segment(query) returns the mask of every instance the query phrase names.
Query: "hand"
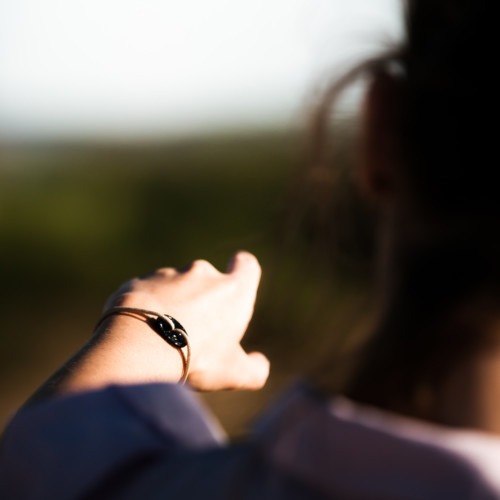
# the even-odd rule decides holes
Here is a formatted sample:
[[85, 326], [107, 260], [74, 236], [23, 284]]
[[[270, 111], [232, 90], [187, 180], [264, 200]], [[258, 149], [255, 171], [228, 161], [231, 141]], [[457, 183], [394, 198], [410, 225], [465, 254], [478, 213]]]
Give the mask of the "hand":
[[[261, 272], [256, 257], [246, 252], [239, 252], [231, 260], [225, 274], [221, 273], [205, 260], [194, 261], [186, 270], [178, 271], [172, 268], [161, 269], [146, 277], [127, 282], [108, 300], [105, 310], [114, 306], [134, 307], [171, 315], [185, 327], [189, 336], [192, 356], [188, 380], [192, 387], [199, 390], [244, 389], [257, 389], [265, 385], [269, 372], [269, 362], [261, 352], [245, 353], [240, 344], [252, 315]], [[179, 352], [156, 334], [146, 322], [128, 315], [112, 315], [100, 324], [90, 341], [84, 346], [35, 392], [26, 404], [69, 393], [102, 388], [110, 384], [133, 384], [153, 382], [178, 382], [182, 373], [182, 360]]]
[[[205, 260], [194, 261], [186, 270], [181, 271], [171, 268], [163, 268], [143, 278], [133, 279], [121, 287], [107, 302], [106, 309], [113, 306], [122, 306], [148, 309], [173, 316], [186, 328], [191, 346], [192, 354], [188, 382], [197, 390], [242, 389], [257, 389], [263, 386], [269, 374], [269, 362], [263, 354], [257, 352], [246, 353], [240, 344], [252, 315], [261, 272], [257, 259], [247, 252], [239, 252], [231, 260], [225, 274], [220, 272]], [[139, 321], [128, 318], [128, 328], [144, 328]], [[151, 331], [152, 336], [157, 335]]]

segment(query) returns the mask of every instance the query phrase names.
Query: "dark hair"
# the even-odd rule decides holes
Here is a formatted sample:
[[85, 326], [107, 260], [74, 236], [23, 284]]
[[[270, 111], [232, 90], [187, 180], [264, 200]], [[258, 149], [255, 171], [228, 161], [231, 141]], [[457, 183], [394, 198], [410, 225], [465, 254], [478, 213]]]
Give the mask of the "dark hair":
[[[411, 195], [396, 227], [385, 278], [386, 307], [382, 310], [376, 330], [357, 356], [352, 375], [343, 389], [348, 396], [363, 402], [436, 420], [441, 419], [432, 405], [451, 371], [467, 356], [496, 340], [477, 335], [478, 325], [489, 324], [497, 309], [500, 292], [500, 237], [496, 226], [500, 213], [500, 198], [496, 182], [497, 174], [495, 127], [487, 127], [498, 90], [497, 79], [489, 70], [495, 56], [495, 37], [493, 0], [407, 0], [405, 4], [406, 37], [399, 47], [358, 66], [328, 90], [313, 127], [316, 140], [314, 151], [322, 151], [327, 125], [328, 109], [340, 90], [361, 74], [374, 78], [381, 71], [401, 80], [401, 91], [398, 119], [398, 147], [401, 152], [401, 168]], [[318, 153], [314, 161], [324, 161]]]

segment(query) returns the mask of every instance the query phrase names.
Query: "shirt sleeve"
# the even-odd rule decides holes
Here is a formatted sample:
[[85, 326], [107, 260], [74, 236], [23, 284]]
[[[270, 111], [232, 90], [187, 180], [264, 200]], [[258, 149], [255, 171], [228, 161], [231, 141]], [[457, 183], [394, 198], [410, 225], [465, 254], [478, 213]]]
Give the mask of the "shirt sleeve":
[[148, 384], [135, 386], [111, 386], [103, 390], [56, 399], [22, 410], [12, 421], [5, 432], [0, 453], [0, 498], [19, 499], [80, 498], [93, 489], [116, 471], [126, 470], [129, 464], [142, 463], [161, 455], [180, 453], [191, 450], [218, 450], [224, 445], [224, 437], [215, 420], [191, 391], [179, 385], [161, 384]]

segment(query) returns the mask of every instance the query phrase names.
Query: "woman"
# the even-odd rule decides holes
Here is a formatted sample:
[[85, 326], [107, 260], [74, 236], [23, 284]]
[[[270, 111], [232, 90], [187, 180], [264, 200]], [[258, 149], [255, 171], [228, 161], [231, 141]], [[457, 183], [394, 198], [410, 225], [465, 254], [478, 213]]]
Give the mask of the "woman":
[[[407, 0], [407, 38], [400, 49], [356, 68], [342, 84], [363, 73], [370, 81], [363, 108], [360, 164], [357, 176], [360, 192], [377, 207], [379, 314], [372, 336], [352, 362], [352, 371], [339, 395], [324, 395], [305, 384], [289, 390], [245, 442], [226, 446], [217, 427], [190, 390], [175, 383], [186, 377], [193, 390], [257, 389], [265, 383], [270, 365], [262, 353], [245, 353], [239, 343], [250, 319], [260, 276], [258, 261], [246, 252], [237, 253], [223, 274], [204, 261], [195, 261], [187, 270], [163, 269], [145, 278], [132, 280], [114, 294], [91, 341], [35, 394], [31, 403], [14, 418], [4, 437], [0, 466], [0, 493], [3, 498], [268, 498], [417, 499], [500, 498], [500, 355], [497, 331], [500, 272], [496, 226], [500, 213], [495, 174], [493, 130], [482, 127], [496, 102], [496, 77], [484, 71], [494, 56], [494, 2], [490, 0]], [[321, 131], [328, 115], [326, 103], [317, 123]]]

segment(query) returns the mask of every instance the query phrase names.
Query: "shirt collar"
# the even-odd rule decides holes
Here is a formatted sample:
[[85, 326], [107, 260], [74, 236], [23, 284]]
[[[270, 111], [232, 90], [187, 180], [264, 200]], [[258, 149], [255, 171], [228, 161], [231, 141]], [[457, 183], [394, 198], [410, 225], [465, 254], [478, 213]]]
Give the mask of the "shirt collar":
[[500, 439], [480, 432], [450, 429], [355, 404], [345, 398], [337, 397], [330, 400], [321, 397], [302, 382], [290, 389], [256, 427], [255, 434], [258, 444], [275, 465], [328, 494], [342, 494], [346, 497], [362, 497], [369, 494], [371, 498], [413, 498], [417, 499], [480, 498], [500, 498]]

